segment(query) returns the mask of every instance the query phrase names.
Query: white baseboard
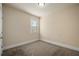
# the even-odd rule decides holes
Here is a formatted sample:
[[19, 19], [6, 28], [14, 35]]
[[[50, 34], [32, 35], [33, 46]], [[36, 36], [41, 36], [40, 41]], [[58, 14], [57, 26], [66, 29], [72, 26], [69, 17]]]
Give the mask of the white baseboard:
[[[77, 51], [79, 51], [79, 48], [73, 46], [67, 45], [60, 43], [52, 41], [46, 40], [47, 39], [42, 39], [40, 40], [51, 44], [52, 44], [66, 48], [71, 49]], [[16, 47], [21, 46], [27, 44], [29, 44], [33, 42], [38, 41], [37, 39], [35, 40], [34, 40], [23, 42], [18, 44], [12, 45], [5, 47], [3, 47], [3, 51], [4, 50]]]
[[0, 57], [2, 54], [2, 39], [0, 39]]
[[52, 44], [59, 46], [66, 48], [77, 51], [79, 51], [79, 48], [73, 46], [67, 45], [60, 43], [51, 41], [44, 39], [42, 39], [42, 41]]
[[36, 40], [32, 40], [24, 42], [17, 44], [12, 45], [5, 47], [3, 47], [3, 51], [4, 50], [16, 47], [21, 46], [27, 44], [29, 44], [33, 42], [38, 41], [37, 38]]

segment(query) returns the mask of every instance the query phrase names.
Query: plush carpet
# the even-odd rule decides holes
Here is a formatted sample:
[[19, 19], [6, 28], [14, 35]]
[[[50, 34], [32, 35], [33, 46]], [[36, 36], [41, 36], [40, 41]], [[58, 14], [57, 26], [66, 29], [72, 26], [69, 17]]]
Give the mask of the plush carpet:
[[34, 42], [30, 44], [17, 47], [6, 50], [4, 50], [2, 55], [5, 56], [79, 56], [79, 52], [77, 51], [72, 50], [65, 48], [54, 45], [41, 41], [36, 41], [38, 42]]

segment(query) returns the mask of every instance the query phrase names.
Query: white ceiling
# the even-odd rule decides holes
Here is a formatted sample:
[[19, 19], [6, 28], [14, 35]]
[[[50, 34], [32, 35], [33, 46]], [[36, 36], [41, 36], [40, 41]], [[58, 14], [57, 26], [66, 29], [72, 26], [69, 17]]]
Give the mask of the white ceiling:
[[8, 4], [16, 8], [23, 10], [23, 11], [28, 12], [34, 15], [39, 16], [44, 16], [44, 15], [52, 13], [58, 10], [62, 10], [61, 9], [66, 7], [76, 5], [74, 4], [69, 4], [67, 3], [63, 4], [65, 3], [62, 4], [58, 3], [60, 4], [52, 3], [46, 3], [44, 7], [42, 7], [38, 6], [38, 3], [12, 3]]

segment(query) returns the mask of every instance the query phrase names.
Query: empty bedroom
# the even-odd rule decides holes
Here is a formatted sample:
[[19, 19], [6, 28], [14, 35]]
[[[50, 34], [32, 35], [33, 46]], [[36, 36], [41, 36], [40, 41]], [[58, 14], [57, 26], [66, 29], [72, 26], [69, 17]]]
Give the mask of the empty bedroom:
[[77, 3], [3, 3], [1, 8], [0, 9], [1, 10], [2, 7], [2, 21], [0, 18], [0, 24], [2, 24], [2, 29], [0, 33], [0, 39], [2, 44], [0, 46], [0, 50], [1, 48], [0, 52], [1, 56], [79, 56], [79, 4]]

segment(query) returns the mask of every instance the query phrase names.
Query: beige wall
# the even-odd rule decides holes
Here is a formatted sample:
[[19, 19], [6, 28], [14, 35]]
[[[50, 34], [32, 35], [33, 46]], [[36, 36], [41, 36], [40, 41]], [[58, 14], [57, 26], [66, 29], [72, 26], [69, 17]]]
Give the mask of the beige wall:
[[2, 47], [1, 49], [2, 43], [2, 38], [1, 40], [2, 34], [2, 4], [0, 2], [0, 57], [2, 53]]
[[42, 40], [47, 40], [52, 42], [56, 42], [61, 44], [68, 45], [70, 46], [79, 48], [79, 5], [72, 5], [74, 6], [63, 7], [65, 8], [59, 7], [59, 11], [57, 7], [57, 9], [56, 13], [54, 10], [54, 13], [52, 9], [52, 13], [48, 14], [47, 15], [42, 17], [40, 21], [40, 25], [41, 23], [40, 27], [41, 35]]
[[[37, 17], [27, 13], [24, 13], [24, 12], [12, 7], [8, 5], [4, 4], [3, 7], [3, 34], [4, 42], [3, 40], [4, 44], [4, 47], [10, 47], [14, 45], [15, 45], [15, 46], [24, 42], [26, 43], [27, 42], [35, 40], [39, 40], [39, 31], [37, 32], [36, 33], [32, 33], [31, 30], [31, 18], [33, 17], [37, 18], [37, 21], [39, 21], [39, 17]], [[39, 30], [39, 27], [38, 29]]]
[[0, 2], [0, 36], [1, 38], [2, 26], [2, 4]]

